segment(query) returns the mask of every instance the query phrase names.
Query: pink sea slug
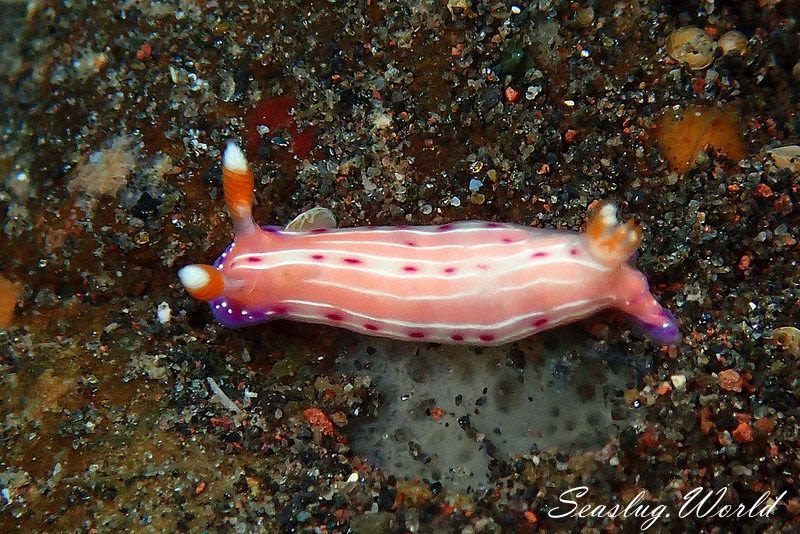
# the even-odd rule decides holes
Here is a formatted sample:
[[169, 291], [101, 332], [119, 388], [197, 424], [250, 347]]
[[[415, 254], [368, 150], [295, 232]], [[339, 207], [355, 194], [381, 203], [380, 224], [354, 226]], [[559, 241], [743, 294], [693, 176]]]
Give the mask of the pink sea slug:
[[433, 226], [338, 228], [330, 210], [316, 207], [295, 218], [286, 228], [256, 226], [252, 218], [253, 176], [242, 151], [231, 142], [223, 155], [223, 183], [226, 203], [233, 221], [235, 240], [213, 265], [192, 265], [182, 268], [177, 275], [190, 294], [209, 303], [214, 317], [225, 326], [238, 327], [280, 318], [338, 326], [366, 334], [406, 340], [475, 345], [496, 345], [510, 342], [550, 328], [583, 319], [605, 308], [618, 308], [636, 319], [652, 339], [665, 344], [677, 343], [680, 337], [674, 316], [660, 305], [649, 291], [646, 277], [627, 262], [641, 241], [641, 229], [632, 222], [619, 223], [614, 205], [606, 202], [590, 213], [586, 233], [535, 229], [504, 223], [471, 221]]

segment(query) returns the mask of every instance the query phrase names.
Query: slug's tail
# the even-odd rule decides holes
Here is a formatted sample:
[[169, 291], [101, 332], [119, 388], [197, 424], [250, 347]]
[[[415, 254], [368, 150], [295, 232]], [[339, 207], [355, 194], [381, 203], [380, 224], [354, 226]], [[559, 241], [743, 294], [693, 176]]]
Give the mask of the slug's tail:
[[229, 142], [223, 154], [223, 163], [222, 167], [224, 196], [228, 210], [231, 216], [235, 235], [241, 235], [253, 232], [257, 227], [252, 216], [254, 179], [246, 158], [240, 147], [233, 142]]
[[617, 219], [617, 207], [612, 202], [603, 202], [590, 212], [586, 229], [586, 237], [592, 256], [598, 261], [609, 267], [617, 267], [623, 265], [637, 249], [642, 239], [641, 227], [633, 221], [629, 221], [623, 224]]
[[676, 317], [668, 310], [662, 308], [659, 313], [651, 317], [649, 321], [636, 320], [636, 322], [639, 327], [644, 333], [648, 337], [656, 343], [667, 345], [675, 345], [680, 342], [681, 336]]
[[222, 295], [225, 289], [226, 283], [224, 275], [217, 269], [210, 265], [201, 264], [187, 265], [178, 271], [178, 277], [190, 295], [200, 300], [207, 301], [212, 300]]
[[679, 343], [681, 339], [681, 335], [676, 317], [666, 309], [660, 305], [651, 292], [646, 276], [637, 270], [626, 266], [617, 271], [615, 283], [617, 298], [616, 307], [627, 313], [638, 330], [656, 343], [671, 345]]

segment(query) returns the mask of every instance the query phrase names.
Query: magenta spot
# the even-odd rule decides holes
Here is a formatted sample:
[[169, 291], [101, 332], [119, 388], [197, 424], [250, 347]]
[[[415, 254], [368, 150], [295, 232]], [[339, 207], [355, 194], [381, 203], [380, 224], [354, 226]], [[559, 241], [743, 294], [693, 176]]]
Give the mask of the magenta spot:
[[499, 223], [491, 222], [485, 224], [485, 228], [498, 228], [502, 226]]
[[548, 253], [539, 251], [541, 252], [536, 252], [530, 257], [535, 258], [539, 258], [548, 256]]
[[280, 232], [280, 228], [273, 226], [265, 226], [267, 227], [263, 227], [263, 230], [268, 233], [276, 234]]
[[514, 241], [512, 238], [508, 237], [503, 237], [502, 240], [503, 243], [513, 243]]
[[488, 265], [484, 264], [478, 264], [476, 265], [477, 269], [482, 270], [488, 270]]
[[261, 262], [261, 258], [253, 256], [249, 256], [247, 259], [248, 262], [255, 263]]
[[319, 261], [324, 260], [324, 255], [320, 254], [314, 254], [310, 257], [314, 260]]
[[452, 274], [456, 272], [456, 268], [454, 267], [448, 267], [444, 269], [444, 272], [448, 274]]
[[344, 262], [350, 264], [360, 264], [363, 262], [359, 259], [355, 258], [348, 258], [350, 257], [342, 259]]
[[410, 265], [407, 265], [403, 267], [403, 270], [407, 272], [417, 272], [418, 270], [418, 268], [414, 266]]
[[543, 326], [548, 323], [548, 319], [544, 318], [539, 318], [534, 321], [533, 324], [534, 327], [539, 327]]
[[375, 325], [370, 323], [367, 323], [363, 325], [364, 328], [371, 331], [378, 331], [379, 329], [379, 327]]
[[424, 333], [420, 331], [412, 331], [408, 333], [409, 338], [420, 339], [425, 337]]
[[329, 232], [327, 228], [318, 228], [313, 230], [312, 229], [311, 233], [318, 234]]
[[455, 333], [451, 335], [451, 339], [455, 341], [460, 342], [464, 340], [464, 336], [463, 335], [458, 333]]
[[570, 250], [570, 254], [573, 256], [577, 256], [578, 254], [578, 250], [575, 248], [571, 248]]
[[333, 321], [340, 321], [344, 319], [343, 315], [342, 315], [338, 313], [328, 313], [325, 317]]
[[491, 334], [485, 333], [479, 336], [479, 340], [486, 342], [490, 342], [494, 340], [495, 336]]
[[282, 315], [287, 314], [289, 309], [285, 306], [278, 305], [273, 307], [272, 307], [271, 311], [275, 314]]
[[412, 241], [407, 241], [404, 243], [408, 246], [412, 247], [416, 247], [417, 245], [417, 243]]
[[436, 228], [437, 231], [448, 231], [452, 229], [453, 229], [453, 225], [449, 224], [443, 224], [445, 225], [441, 225]]

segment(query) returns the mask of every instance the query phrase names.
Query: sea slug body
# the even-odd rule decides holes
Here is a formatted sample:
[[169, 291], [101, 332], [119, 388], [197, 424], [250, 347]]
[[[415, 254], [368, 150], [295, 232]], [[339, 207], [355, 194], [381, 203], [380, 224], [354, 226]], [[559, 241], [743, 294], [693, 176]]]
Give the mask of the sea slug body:
[[240, 327], [279, 318], [332, 325], [367, 334], [405, 340], [472, 345], [499, 345], [590, 316], [605, 308], [618, 308], [636, 319], [656, 342], [676, 343], [680, 337], [674, 317], [654, 300], [644, 275], [627, 263], [641, 241], [641, 230], [633, 222], [619, 223], [614, 205], [606, 202], [591, 212], [585, 233], [535, 229], [496, 222], [469, 221], [435, 226], [377, 227], [338, 229], [331, 211], [318, 207], [301, 214], [285, 228], [257, 226], [252, 218], [253, 178], [242, 150], [230, 142], [223, 156], [223, 188], [235, 235], [234, 242], [213, 265], [190, 265], [180, 270], [179, 278], [192, 296], [209, 302], [214, 317], [225, 326]]

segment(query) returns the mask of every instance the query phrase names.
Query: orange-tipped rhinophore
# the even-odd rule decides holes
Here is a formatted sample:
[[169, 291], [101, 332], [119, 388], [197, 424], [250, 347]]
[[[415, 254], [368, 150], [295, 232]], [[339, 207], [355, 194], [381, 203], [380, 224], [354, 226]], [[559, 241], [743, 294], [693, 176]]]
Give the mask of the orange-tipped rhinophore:
[[622, 225], [617, 218], [616, 206], [611, 202], [601, 204], [590, 213], [587, 225], [586, 234], [589, 247], [592, 254], [598, 261], [610, 267], [618, 265], [626, 261], [640, 245], [642, 237], [641, 227], [631, 220]]

